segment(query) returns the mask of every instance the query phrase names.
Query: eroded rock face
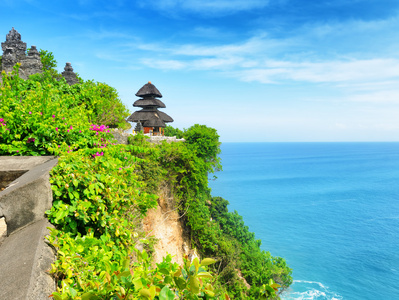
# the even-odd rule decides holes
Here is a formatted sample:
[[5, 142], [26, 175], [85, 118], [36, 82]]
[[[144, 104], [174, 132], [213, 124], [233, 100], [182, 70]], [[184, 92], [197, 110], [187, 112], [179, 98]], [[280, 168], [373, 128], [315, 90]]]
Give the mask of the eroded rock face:
[[158, 207], [148, 211], [143, 223], [143, 228], [147, 235], [155, 237], [158, 240], [154, 248], [153, 259], [155, 263], [160, 263], [167, 254], [171, 254], [173, 256], [172, 261], [182, 265], [184, 255], [192, 256], [195, 255], [190, 246], [190, 240], [188, 236], [185, 232], [174, 200], [170, 193], [170, 189], [165, 185], [159, 194]]

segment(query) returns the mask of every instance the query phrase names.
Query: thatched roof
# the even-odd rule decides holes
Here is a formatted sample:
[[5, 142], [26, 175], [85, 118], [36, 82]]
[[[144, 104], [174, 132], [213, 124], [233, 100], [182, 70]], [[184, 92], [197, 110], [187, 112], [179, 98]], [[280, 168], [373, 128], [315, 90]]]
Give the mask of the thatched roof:
[[149, 96], [157, 97], [161, 98], [162, 96], [162, 95], [156, 87], [150, 82], [149, 82], [143, 86], [135, 95], [139, 97], [143, 97], [147, 98]]
[[166, 127], [165, 121], [164, 123], [162, 120], [158, 119], [152, 119], [154, 120], [149, 120], [143, 121], [143, 127]]
[[159, 111], [155, 108], [153, 109], [143, 109], [139, 111], [134, 112], [127, 120], [127, 121], [132, 122], [141, 122], [144, 127], [166, 127], [165, 123], [169, 122], [173, 122], [173, 120], [170, 116], [163, 112]]
[[168, 115], [165, 113], [161, 111], [157, 111], [157, 112], [160, 116], [163, 121], [166, 122], [172, 122], [174, 121], [173, 118], [172, 118]]
[[158, 99], [154, 98], [148, 98], [144, 99], [140, 99], [134, 102], [133, 107], [144, 107], [142, 108], [149, 106], [153, 106], [161, 108], [165, 108], [166, 107], [164, 103]]

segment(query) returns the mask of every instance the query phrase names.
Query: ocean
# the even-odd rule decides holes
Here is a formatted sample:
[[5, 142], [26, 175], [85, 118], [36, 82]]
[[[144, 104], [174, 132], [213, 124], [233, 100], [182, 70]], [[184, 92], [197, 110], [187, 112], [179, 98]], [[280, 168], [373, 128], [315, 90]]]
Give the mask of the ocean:
[[293, 271], [294, 282], [288, 291], [282, 295], [282, 299], [315, 299], [382, 300], [399, 299], [399, 143], [222, 143], [221, 148], [223, 171], [216, 173], [217, 179], [209, 181], [213, 196], [221, 196], [230, 202], [229, 211], [237, 210], [256, 237], [262, 240], [262, 249], [274, 255], [284, 257]]

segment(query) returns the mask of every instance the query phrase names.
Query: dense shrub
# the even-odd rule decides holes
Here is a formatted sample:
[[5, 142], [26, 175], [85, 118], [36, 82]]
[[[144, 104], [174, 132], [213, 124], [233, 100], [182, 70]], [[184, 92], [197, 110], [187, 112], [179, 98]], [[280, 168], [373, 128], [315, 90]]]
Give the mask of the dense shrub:
[[167, 125], [164, 130], [164, 135], [167, 136], [175, 136], [179, 139], [183, 137], [183, 131], [177, 128], [175, 128], [169, 125]]
[[101, 124], [111, 127], [128, 127], [125, 119], [128, 115], [128, 111], [121, 102], [114, 89], [104, 84], [89, 81], [81, 84], [70, 86], [63, 80], [58, 81], [46, 71], [42, 74], [34, 74], [27, 80], [20, 79], [17, 75], [19, 66], [15, 66], [15, 74], [7, 75], [3, 72], [3, 82], [0, 88], [0, 117], [4, 126], [0, 126], [0, 155], [45, 155], [58, 153], [57, 148], [68, 145], [73, 150], [94, 146], [100, 142], [90, 129], [90, 124]]

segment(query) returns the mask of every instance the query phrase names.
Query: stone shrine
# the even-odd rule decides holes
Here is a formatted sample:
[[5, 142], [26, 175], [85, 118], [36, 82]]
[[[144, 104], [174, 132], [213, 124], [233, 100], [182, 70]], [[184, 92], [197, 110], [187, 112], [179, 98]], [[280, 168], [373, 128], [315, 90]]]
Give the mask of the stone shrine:
[[73, 72], [73, 69], [70, 62], [67, 62], [65, 68], [64, 66], [64, 71], [61, 73], [62, 75], [65, 79], [68, 84], [71, 85], [79, 83], [79, 81], [75, 72]]
[[[1, 43], [1, 46], [3, 53], [0, 66], [0, 75], [2, 70], [8, 73], [12, 72], [16, 63], [20, 63], [19, 76], [24, 79], [28, 79], [29, 76], [38, 73], [42, 73], [43, 67], [39, 53], [36, 47], [32, 45], [26, 56], [27, 44], [21, 40], [21, 34], [13, 27], [6, 36], [6, 41]], [[68, 84], [72, 85], [80, 82], [79, 81], [70, 63], [66, 63], [65, 70], [62, 74], [65, 78]], [[1, 81], [1, 74], [0, 76], [0, 83]]]

